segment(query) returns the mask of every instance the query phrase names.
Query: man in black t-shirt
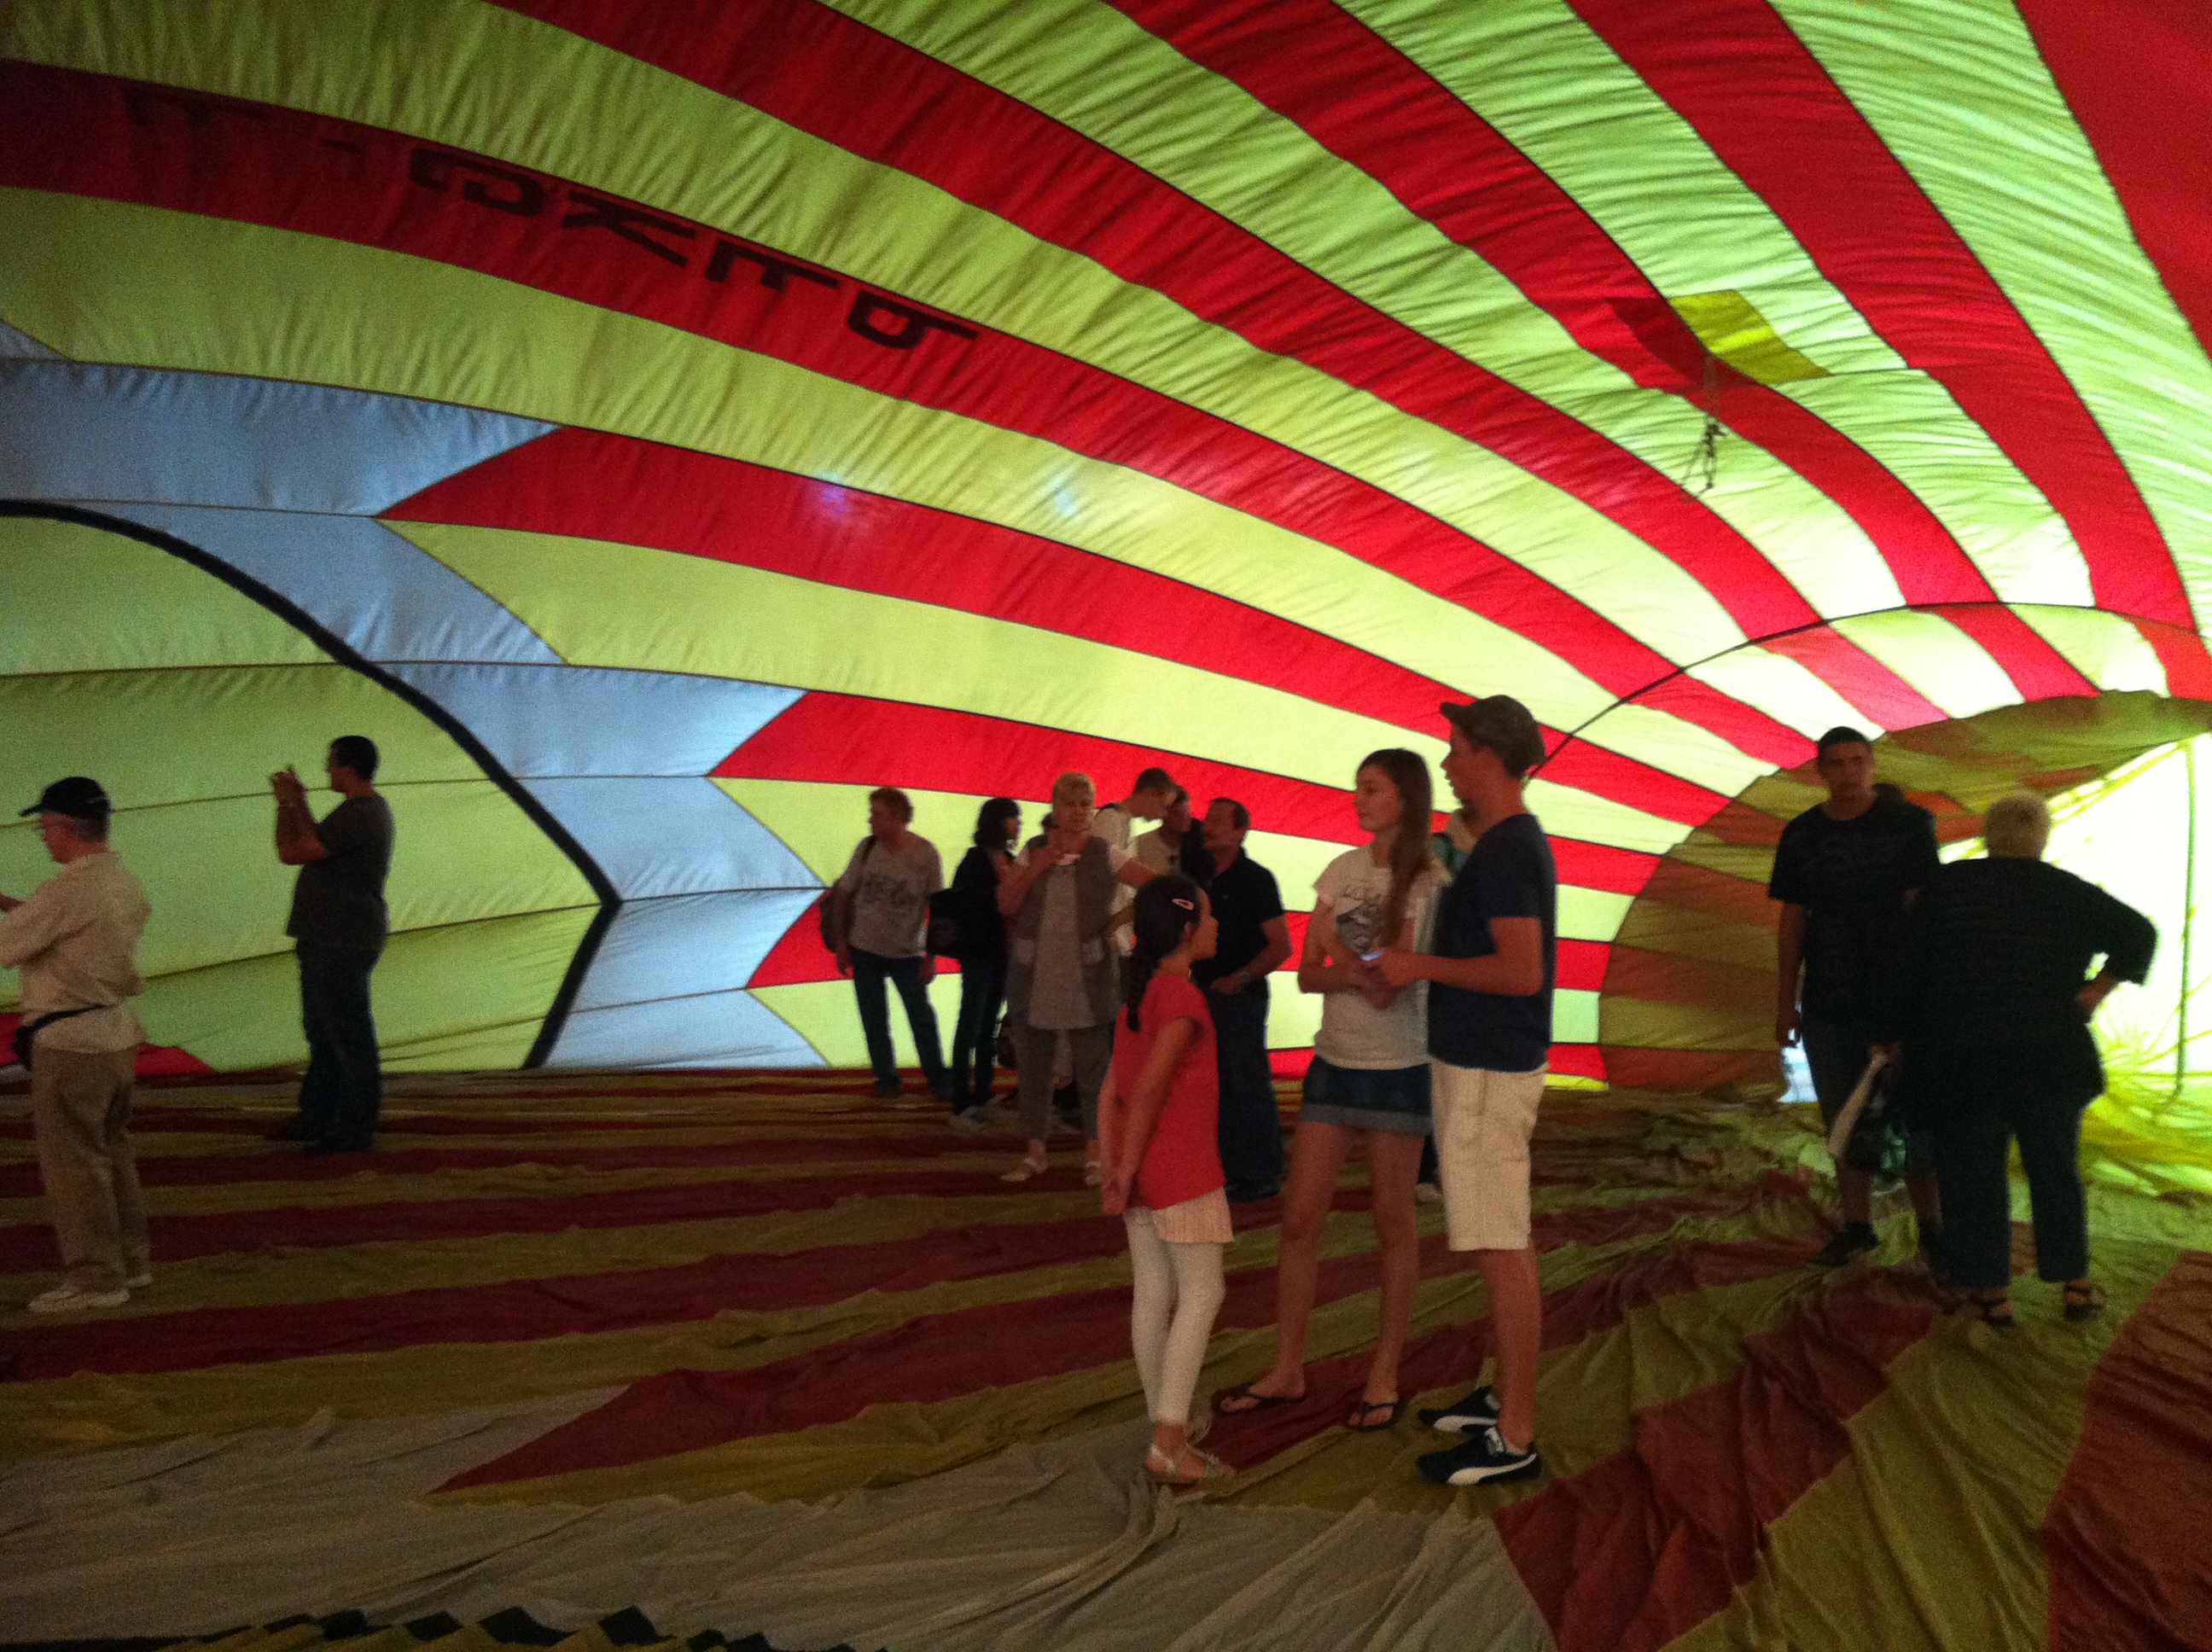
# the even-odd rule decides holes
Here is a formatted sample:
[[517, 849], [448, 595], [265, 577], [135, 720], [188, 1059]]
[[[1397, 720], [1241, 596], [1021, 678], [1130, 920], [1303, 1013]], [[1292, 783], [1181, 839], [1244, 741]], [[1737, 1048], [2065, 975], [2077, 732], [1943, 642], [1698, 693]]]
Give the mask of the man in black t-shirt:
[[1235, 1203], [1266, 1199], [1279, 1193], [1285, 1168], [1281, 1127], [1267, 1049], [1268, 975], [1290, 957], [1291, 948], [1276, 879], [1243, 853], [1251, 819], [1248, 808], [1235, 799], [1218, 797], [1209, 806], [1204, 819], [1205, 847], [1216, 868], [1208, 889], [1219, 932], [1214, 956], [1194, 963], [1192, 978], [1206, 993], [1214, 1017], [1219, 1092], [1218, 1139], [1229, 1199]]
[[343, 800], [318, 823], [311, 815], [304, 784], [290, 768], [270, 776], [276, 802], [276, 847], [280, 862], [300, 868], [286, 932], [295, 940], [304, 1028], [311, 1060], [301, 1083], [297, 1117], [275, 1133], [283, 1139], [303, 1140], [310, 1156], [369, 1150], [380, 1109], [380, 1062], [368, 981], [389, 933], [384, 889], [393, 848], [394, 828], [390, 807], [372, 786], [380, 757], [374, 744], [365, 736], [348, 735], [332, 742], [326, 756], [327, 778]]
[[1527, 774], [1546, 755], [1540, 728], [1518, 700], [1501, 694], [1441, 708], [1451, 732], [1443, 770], [1473, 834], [1473, 845], [1437, 905], [1429, 955], [1386, 949], [1376, 967], [1393, 987], [1426, 980], [1433, 1127], [1449, 1248], [1473, 1254], [1488, 1288], [1497, 1353], [1497, 1378], [1442, 1409], [1421, 1412], [1421, 1420], [1462, 1443], [1419, 1458], [1419, 1471], [1430, 1480], [1457, 1486], [1533, 1478], [1543, 1471], [1534, 1438], [1536, 1372], [1541, 1344], [1541, 1285], [1530, 1231], [1530, 1141], [1546, 1083], [1556, 968], [1556, 870], [1547, 838], [1522, 795]]
[[[1858, 729], [1838, 726], [1818, 741], [1816, 768], [1830, 797], [1788, 823], [1777, 849], [1768, 894], [1783, 905], [1778, 933], [1778, 970], [1775, 1031], [1781, 1046], [1802, 1041], [1824, 1123], [1832, 1126], [1867, 1066], [1876, 1035], [1894, 1022], [1892, 996], [1902, 977], [1911, 902], [1940, 865], [1933, 817], [1927, 811], [1875, 789], [1871, 745]], [[1814, 1259], [1820, 1266], [1838, 1266], [1878, 1243], [1871, 1224], [1872, 1175], [1865, 1169], [1838, 1162], [1837, 1178], [1844, 1224]], [[1924, 1140], [1916, 1140], [1907, 1177], [1923, 1249], [1934, 1265], [1941, 1229], [1936, 1184]]]

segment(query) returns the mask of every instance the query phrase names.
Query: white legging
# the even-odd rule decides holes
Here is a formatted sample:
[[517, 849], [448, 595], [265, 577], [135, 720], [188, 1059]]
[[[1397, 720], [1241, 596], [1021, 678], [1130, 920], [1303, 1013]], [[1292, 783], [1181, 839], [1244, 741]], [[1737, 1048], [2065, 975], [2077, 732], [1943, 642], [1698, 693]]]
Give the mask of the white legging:
[[1170, 1242], [1160, 1239], [1148, 1212], [1124, 1213], [1133, 1272], [1132, 1333], [1134, 1357], [1153, 1421], [1185, 1425], [1215, 1319], [1224, 1297], [1223, 1245], [1217, 1242]]

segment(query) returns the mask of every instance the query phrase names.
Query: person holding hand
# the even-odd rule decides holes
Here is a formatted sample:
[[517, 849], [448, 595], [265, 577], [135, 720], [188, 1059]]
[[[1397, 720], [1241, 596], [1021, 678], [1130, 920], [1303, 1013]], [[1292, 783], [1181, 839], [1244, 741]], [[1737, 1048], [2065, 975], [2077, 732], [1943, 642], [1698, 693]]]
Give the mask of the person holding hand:
[[1379, 1431], [1393, 1425], [1401, 1412], [1397, 1368], [1408, 1335], [1419, 1266], [1414, 1183], [1430, 1130], [1430, 1072], [1426, 1044], [1425, 983], [1394, 988], [1377, 974], [1371, 960], [1385, 944], [1411, 951], [1426, 936], [1430, 908], [1446, 879], [1428, 844], [1432, 790], [1427, 762], [1409, 750], [1391, 749], [1372, 753], [1358, 768], [1352, 799], [1356, 817], [1370, 841], [1335, 858], [1321, 875], [1297, 978], [1302, 991], [1323, 994], [1322, 1017], [1305, 1080], [1283, 1207], [1277, 1286], [1277, 1345], [1274, 1363], [1264, 1375], [1222, 1398], [1223, 1414], [1238, 1414], [1304, 1397], [1306, 1333], [1317, 1287], [1321, 1238], [1344, 1158], [1355, 1143], [1364, 1144], [1370, 1170], [1371, 1213], [1382, 1260], [1378, 1337], [1363, 1395], [1345, 1425], [1352, 1431]]
[[1375, 960], [1378, 973], [1394, 987], [1429, 982], [1426, 1017], [1435, 1131], [1449, 1249], [1472, 1253], [1488, 1287], [1497, 1354], [1497, 1384], [1480, 1386], [1450, 1406], [1419, 1414], [1432, 1429], [1461, 1436], [1461, 1445], [1419, 1458], [1419, 1472], [1432, 1481], [1460, 1486], [1536, 1477], [1544, 1467], [1534, 1440], [1537, 1368], [1541, 1343], [1541, 1282], [1531, 1236], [1529, 1145], [1546, 1083], [1556, 968], [1556, 868], [1546, 835], [1523, 797], [1528, 775], [1546, 756], [1541, 733], [1528, 708], [1512, 696], [1497, 695], [1440, 707], [1450, 732], [1443, 773], [1468, 813], [1475, 836], [1468, 858], [1438, 900], [1431, 944], [1425, 952], [1391, 945]]
[[1215, 1319], [1224, 1296], [1223, 1249], [1233, 1235], [1215, 1136], [1218, 1087], [1211, 1015], [1191, 977], [1193, 965], [1212, 953], [1218, 932], [1206, 896], [1187, 878], [1167, 874], [1139, 888], [1133, 903], [1133, 939], [1126, 999], [1115, 1019], [1112, 1061], [1099, 1102], [1101, 1145], [1105, 1164], [1103, 1208], [1122, 1217], [1132, 1256], [1132, 1346], [1154, 1430], [1145, 1470], [1157, 1485], [1187, 1486], [1228, 1474], [1224, 1464], [1194, 1447], [1189, 1424], [1193, 1398]]

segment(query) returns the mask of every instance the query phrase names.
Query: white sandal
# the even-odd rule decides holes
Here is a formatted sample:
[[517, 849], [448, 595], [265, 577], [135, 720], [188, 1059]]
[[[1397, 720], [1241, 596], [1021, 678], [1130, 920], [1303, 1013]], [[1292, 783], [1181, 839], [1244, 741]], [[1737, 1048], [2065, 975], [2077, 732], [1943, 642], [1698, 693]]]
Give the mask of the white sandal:
[[1048, 1166], [1045, 1161], [1033, 1159], [1024, 1157], [1014, 1169], [1003, 1174], [1000, 1180], [1010, 1183], [1024, 1183], [1044, 1173]]
[[1084, 1184], [1091, 1188], [1103, 1187], [1104, 1181], [1103, 1165], [1099, 1161], [1086, 1160], [1084, 1169]]

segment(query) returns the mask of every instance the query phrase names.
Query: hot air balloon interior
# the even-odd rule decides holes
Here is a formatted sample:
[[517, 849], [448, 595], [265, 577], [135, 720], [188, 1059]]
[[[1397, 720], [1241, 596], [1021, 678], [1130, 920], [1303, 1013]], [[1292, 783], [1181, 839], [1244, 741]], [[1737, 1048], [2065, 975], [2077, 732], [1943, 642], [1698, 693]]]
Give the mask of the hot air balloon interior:
[[[2212, 13], [2136, 0], [15, 0], [0, 27], [0, 889], [19, 897], [56, 872], [29, 805], [60, 775], [97, 777], [147, 903], [134, 1126], [154, 1280], [112, 1312], [32, 1316], [58, 1266], [26, 1077], [0, 1073], [0, 1643], [614, 1647], [2143, 1648], [2212, 1644], [2212, 950], [2193, 934], [2212, 841]], [[1352, 1430], [1382, 1281], [1367, 1163], [1349, 1162], [1322, 1228], [1305, 1399], [1216, 1419], [1206, 1445], [1234, 1473], [1188, 1496], [1148, 1485], [1123, 1233], [1060, 1140], [1042, 1176], [1007, 1186], [1014, 1118], [951, 1131], [894, 1012], [904, 1096], [883, 1098], [818, 909], [891, 786], [951, 868], [994, 796], [1036, 830], [1064, 770], [1119, 799], [1148, 765], [1244, 806], [1298, 942], [1323, 868], [1353, 845], [1362, 755], [1446, 756], [1443, 704], [1506, 693], [1528, 708], [1546, 749], [1527, 786], [1559, 874], [1549, 1077], [1532, 1153], [1542, 1477], [1451, 1490], [1413, 1473], [1437, 1439], [1414, 1418], [1486, 1368], [1492, 1297], [1424, 1204], [1401, 1422]], [[2076, 1321], [2037, 1272], [2027, 1184], [2014, 1168], [2014, 1328], [1983, 1322], [1916, 1261], [1905, 1194], [1876, 1187], [1876, 1254], [1816, 1269], [1838, 1196], [1801, 1051], [1777, 1047], [1777, 842], [1825, 793], [1814, 743], [1837, 725], [1865, 731], [1880, 777], [1933, 817], [1942, 862], [1981, 858], [1990, 804], [2025, 790], [2050, 804], [2049, 859], [2150, 919], [2156, 957], [2094, 1021], [2107, 1088], [2081, 1121], [2081, 1167], [2104, 1312]], [[273, 1139], [308, 1054], [267, 779], [351, 732], [375, 741], [397, 835], [374, 1004], [386, 1099], [375, 1152], [313, 1158]], [[1273, 1349], [1280, 1204], [1240, 1202], [1200, 1396], [1251, 1381]], [[1322, 1013], [1291, 957], [1273, 978], [1266, 1045], [1289, 1130]], [[926, 990], [949, 1032], [963, 979], [949, 961]], [[24, 1022], [18, 975], [0, 973], [0, 1034]]]

